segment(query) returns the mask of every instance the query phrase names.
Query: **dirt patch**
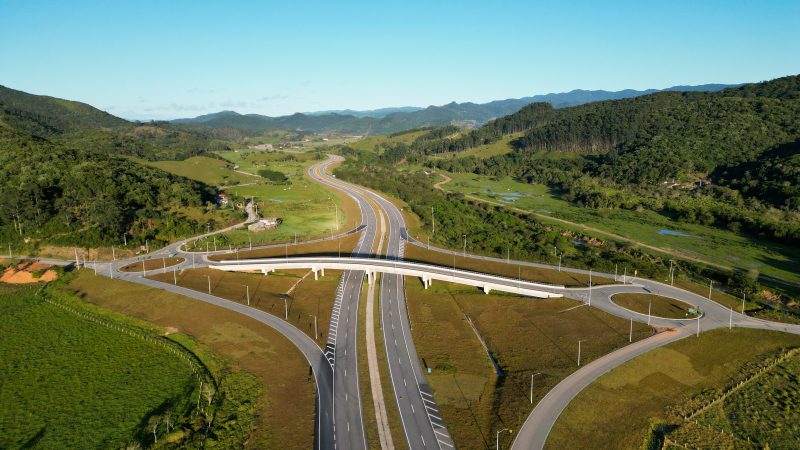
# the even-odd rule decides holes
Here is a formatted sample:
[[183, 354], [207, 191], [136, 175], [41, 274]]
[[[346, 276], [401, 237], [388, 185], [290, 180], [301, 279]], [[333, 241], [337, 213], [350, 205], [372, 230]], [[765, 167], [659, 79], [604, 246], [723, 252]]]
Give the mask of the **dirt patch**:
[[58, 274], [53, 270], [51, 270], [52, 266], [41, 262], [24, 262], [7, 268], [0, 277], [0, 282], [11, 284], [31, 284], [41, 282], [49, 282], [58, 279]]

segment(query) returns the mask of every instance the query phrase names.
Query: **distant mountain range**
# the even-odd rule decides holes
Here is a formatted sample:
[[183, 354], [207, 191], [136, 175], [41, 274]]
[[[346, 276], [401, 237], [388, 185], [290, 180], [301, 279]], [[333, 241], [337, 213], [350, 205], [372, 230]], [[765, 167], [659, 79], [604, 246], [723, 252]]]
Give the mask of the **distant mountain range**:
[[350, 110], [336, 110], [294, 114], [287, 116], [273, 117], [256, 114], [240, 114], [234, 111], [223, 111], [191, 118], [173, 120], [171, 123], [212, 128], [236, 128], [249, 131], [294, 130], [320, 133], [325, 132], [334, 132], [354, 134], [389, 134], [415, 128], [453, 124], [480, 125], [492, 119], [515, 113], [529, 103], [546, 102], [558, 108], [606, 100], [616, 100], [641, 96], [661, 91], [699, 91], [712, 92], [741, 85], [705, 84], [696, 86], [675, 86], [663, 89], [609, 91], [601, 90], [575, 90], [564, 93], [553, 93], [513, 99], [500, 100], [479, 104], [469, 102], [461, 103], [452, 102], [441, 106], [384, 108], [364, 111]]

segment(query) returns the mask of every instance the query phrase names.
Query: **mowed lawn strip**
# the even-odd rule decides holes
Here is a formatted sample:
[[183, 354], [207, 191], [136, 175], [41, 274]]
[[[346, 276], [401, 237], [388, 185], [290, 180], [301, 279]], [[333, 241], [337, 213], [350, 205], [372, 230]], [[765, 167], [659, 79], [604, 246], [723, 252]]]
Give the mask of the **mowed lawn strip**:
[[631, 293], [623, 293], [612, 296], [611, 300], [619, 306], [643, 314], [650, 314], [655, 317], [675, 319], [684, 319], [697, 317], [696, 313], [689, 314], [689, 309], [695, 309], [695, 307], [684, 302], [668, 297], [653, 294]]
[[[628, 343], [630, 323], [570, 299], [536, 299], [505, 295], [486, 295], [476, 289], [448, 283], [435, 283], [426, 291], [417, 278], [406, 277], [406, 292], [413, 335], [423, 366], [432, 368], [428, 378], [449, 430], [459, 448], [493, 448], [496, 430], [503, 428], [517, 430], [533, 407], [530, 401], [531, 376], [533, 375], [533, 405], [558, 382], [577, 369], [578, 340], [582, 340], [581, 365], [585, 364]], [[496, 375], [492, 363], [466, 318], [469, 317], [503, 372], [501, 376]], [[634, 324], [633, 339], [638, 340], [651, 335], [653, 330], [641, 324]], [[514, 436], [504, 436], [502, 445], [508, 445]]]
[[[589, 279], [588, 275], [548, 269], [544, 269], [527, 266], [488, 261], [457, 255], [446, 254], [414, 245], [406, 245], [405, 260], [414, 261], [438, 265], [458, 269], [494, 274], [510, 278], [519, 278], [526, 281], [563, 285], [570, 287], [588, 287]], [[615, 284], [614, 280], [593, 275], [592, 282], [594, 286], [610, 284]]]
[[649, 431], [651, 419], [664, 419], [667, 408], [683, 403], [704, 390], [724, 387], [739, 374], [741, 367], [747, 362], [777, 350], [800, 345], [800, 336], [769, 331], [745, 329], [720, 329], [703, 333], [699, 338], [690, 337], [644, 354], [618, 367], [597, 380], [579, 394], [562, 413], [549, 435], [546, 445], [547, 449], [580, 448], [589, 445], [595, 448], [640, 448]]
[[172, 327], [196, 339], [232, 362], [232, 370], [244, 370], [258, 377], [264, 388], [257, 405], [258, 415], [257, 427], [248, 443], [248, 448], [272, 448], [307, 449], [312, 447], [314, 438], [315, 382], [305, 358], [287, 339], [271, 328], [254, 320], [228, 310], [172, 293], [123, 281], [94, 276], [88, 271], [83, 271], [68, 287], [87, 301], [109, 309], [139, 318], [163, 327]]
[[170, 257], [166, 258], [151, 258], [129, 264], [118, 269], [120, 272], [141, 272], [144, 270], [151, 270], [162, 269], [166, 267], [170, 267], [182, 263], [185, 259], [174, 257]]
[[213, 261], [222, 261], [229, 260], [278, 257], [289, 256], [338, 256], [340, 251], [342, 256], [349, 256], [352, 252], [361, 235], [360, 231], [358, 232], [335, 239], [318, 242], [293, 245], [289, 242], [284, 245], [260, 249], [248, 250], [246, 245], [237, 254], [210, 255], [209, 259]]

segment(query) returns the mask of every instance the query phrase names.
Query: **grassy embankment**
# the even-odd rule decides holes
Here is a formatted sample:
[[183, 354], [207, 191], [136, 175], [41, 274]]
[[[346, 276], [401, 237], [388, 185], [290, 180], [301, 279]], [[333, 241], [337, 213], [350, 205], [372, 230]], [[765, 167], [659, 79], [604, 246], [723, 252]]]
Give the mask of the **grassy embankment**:
[[697, 314], [690, 314], [689, 310], [695, 307], [686, 303], [675, 299], [658, 295], [635, 293], [623, 293], [621, 294], [616, 294], [612, 297], [612, 301], [622, 307], [643, 314], [650, 314], [655, 317], [675, 319], [683, 319], [697, 317]]
[[[704, 333], [698, 338], [688, 338], [644, 354], [605, 374], [577, 396], [558, 419], [549, 436], [546, 447], [555, 449], [584, 447], [590, 443], [594, 448], [641, 448], [651, 432], [651, 424], [664, 424], [652, 427], [666, 432], [687, 424], [694, 428], [694, 419], [703, 427], [710, 427], [713, 448], [744, 448], [748, 438], [760, 448], [767, 444], [776, 448], [792, 448], [800, 435], [797, 425], [798, 405], [791, 393], [797, 390], [797, 357], [768, 376], [756, 378], [722, 403], [722, 416], [711, 410], [687, 422], [675, 417], [675, 413], [703, 403], [698, 400], [712, 398], [750, 372], [757, 363], [781, 350], [800, 345], [800, 336], [759, 330], [741, 329], [721, 329]], [[720, 427], [727, 428], [727, 434], [719, 432]]]
[[[462, 269], [495, 274], [511, 278], [518, 278], [529, 281], [563, 285], [570, 287], [587, 287], [589, 282], [588, 275], [525, 266], [487, 261], [459, 255], [445, 254], [414, 245], [406, 245], [405, 260], [416, 261], [450, 267], [455, 265], [456, 269]], [[593, 286], [609, 284], [615, 284], [614, 280], [602, 277], [592, 276]]]
[[163, 258], [152, 258], [129, 264], [118, 269], [119, 271], [126, 272], [138, 272], [167, 268], [182, 263], [185, 259], [174, 257], [165, 257]]
[[[158, 437], [184, 446], [189, 444], [199, 391], [199, 380], [188, 363], [156, 342], [154, 330], [144, 329], [120, 318], [97, 314], [81, 305], [77, 299], [59, 292], [47, 290], [37, 294], [38, 288], [0, 285], [0, 383], [0, 448], [122, 448], [134, 442], [148, 446], [153, 444], [153, 427]], [[45, 300], [68, 306], [84, 315], [79, 315]], [[164, 419], [168, 413], [171, 430], [167, 431]]]
[[225, 360], [215, 361], [213, 365], [205, 362], [226, 379], [234, 380], [240, 374], [252, 374], [261, 386], [254, 405], [256, 420], [254, 429], [247, 443], [246, 448], [291, 448], [304, 449], [312, 447], [314, 430], [315, 388], [313, 376], [309, 372], [307, 362], [288, 340], [271, 328], [254, 320], [233, 312], [179, 295], [127, 282], [94, 276], [88, 271], [81, 271], [78, 277], [69, 284], [68, 288], [88, 302], [191, 336], [200, 346], [220, 355]]
[[[326, 271], [324, 278], [320, 273], [318, 280], [314, 280], [313, 274], [305, 270], [295, 270], [277, 271], [268, 275], [239, 272], [227, 272], [210, 269], [190, 269], [177, 273], [177, 285], [208, 294], [210, 279], [211, 294], [246, 305], [249, 288], [250, 306], [282, 318], [289, 316], [287, 320], [322, 346], [325, 344], [333, 302], [341, 271]], [[171, 284], [175, 281], [173, 273], [155, 275], [149, 278]], [[314, 336], [314, 315], [317, 319], [317, 337]]]
[[261, 258], [291, 256], [338, 256], [340, 251], [344, 257], [352, 252], [360, 237], [360, 233], [355, 233], [340, 238], [313, 243], [279, 246], [269, 248], [249, 250], [239, 250], [238, 255], [234, 254], [212, 255], [208, 258], [213, 261], [218, 261], [253, 258]]
[[[569, 299], [534, 299], [505, 295], [485, 295], [468, 288], [447, 283], [435, 283], [426, 291], [416, 278], [406, 278], [406, 293], [414, 340], [423, 365], [433, 370], [427, 377], [449, 430], [458, 448], [485, 448], [493, 446], [496, 430], [503, 428], [517, 430], [533, 407], [530, 400], [531, 378], [533, 374], [533, 404], [539, 401], [554, 385], [577, 369], [578, 340], [582, 340], [581, 364], [585, 364], [615, 349], [628, 344], [630, 322], [612, 316]], [[504, 374], [499, 377], [465, 316], [470, 317]], [[652, 335], [651, 328], [635, 322], [632, 336], [636, 340]], [[514, 436], [503, 436], [502, 446], [508, 445]]]

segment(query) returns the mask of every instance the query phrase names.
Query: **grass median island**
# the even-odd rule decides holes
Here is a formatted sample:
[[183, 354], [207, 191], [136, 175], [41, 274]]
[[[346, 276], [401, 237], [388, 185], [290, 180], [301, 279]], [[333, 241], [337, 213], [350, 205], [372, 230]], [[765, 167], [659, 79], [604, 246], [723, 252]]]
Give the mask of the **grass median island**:
[[[588, 286], [589, 279], [588, 275], [548, 269], [544, 269], [526, 266], [487, 261], [464, 256], [447, 254], [428, 249], [415, 245], [405, 245], [405, 259], [407, 260], [439, 265], [452, 268], [455, 260], [456, 269], [468, 270], [493, 274], [513, 278], [519, 278], [528, 281], [564, 285], [568, 287], [584, 287]], [[609, 284], [615, 284], [614, 280], [593, 275], [592, 282], [594, 286]]]
[[695, 307], [684, 302], [668, 297], [652, 294], [630, 293], [624, 293], [620, 294], [616, 294], [612, 297], [612, 301], [619, 306], [642, 314], [650, 314], [655, 317], [675, 319], [684, 319], [697, 317], [697, 313], [689, 313], [690, 309], [694, 310]]
[[[288, 321], [300, 329], [322, 346], [325, 345], [332, 308], [342, 271], [327, 270], [324, 277], [320, 273], [317, 281], [309, 270], [293, 270], [277, 271], [265, 276], [260, 273], [228, 272], [211, 269], [192, 269], [173, 273], [159, 274], [149, 278], [172, 284], [177, 280], [177, 285], [208, 294], [210, 280], [211, 294], [246, 305], [249, 288], [250, 306], [264, 311], [283, 319], [288, 311]], [[317, 337], [314, 336], [314, 327], [315, 315], [317, 323]]]
[[[163, 448], [202, 446], [202, 419], [195, 410], [200, 392], [198, 379], [187, 362], [155, 342], [138, 334], [147, 330], [129, 327], [126, 322], [105, 317], [102, 324], [83, 316], [99, 317], [73, 297], [47, 289], [37, 294], [37, 288], [0, 285], [0, 388], [0, 448], [122, 448], [134, 442], [147, 447], [154, 443], [153, 427]], [[66, 305], [80, 314], [56, 305]], [[165, 438], [174, 444], [163, 445]], [[134, 328], [137, 336], [128, 334]]]
[[151, 258], [129, 264], [118, 269], [120, 272], [141, 272], [144, 270], [155, 270], [173, 266], [181, 263], [185, 261], [183, 258], [171, 257], [166, 258]]
[[361, 236], [361, 232], [358, 232], [336, 239], [304, 244], [279, 246], [267, 248], [250, 250], [243, 249], [238, 252], [238, 255], [234, 254], [213, 255], [209, 256], [209, 260], [216, 261], [257, 258], [264, 258], [290, 256], [338, 256], [340, 251], [342, 256], [347, 256], [351, 254]]
[[[496, 430], [504, 428], [518, 429], [532, 409], [530, 400], [531, 376], [534, 375], [533, 402], [538, 402], [554, 385], [577, 369], [578, 340], [582, 340], [581, 365], [585, 364], [609, 352], [628, 344], [630, 323], [570, 299], [536, 299], [505, 295], [486, 295], [478, 290], [448, 283], [435, 282], [426, 291], [417, 278], [406, 277], [406, 292], [414, 340], [423, 365], [432, 368], [428, 378], [448, 428], [458, 448], [480, 448], [493, 447]], [[497, 376], [489, 357], [466, 318], [470, 318], [503, 373]], [[651, 335], [652, 331], [648, 326], [634, 323], [633, 339], [638, 340]], [[509, 445], [513, 437], [506, 435], [501, 442], [503, 446]]]
[[[238, 418], [238, 424], [232, 424], [231, 428], [247, 434], [245, 448], [269, 448], [306, 449], [314, 446], [315, 382], [304, 357], [287, 339], [270, 327], [240, 314], [180, 295], [123, 281], [93, 276], [90, 271], [82, 271], [65, 289], [78, 294], [88, 302], [150, 322], [162, 327], [168, 327], [190, 336], [200, 345], [225, 358], [211, 364], [204, 359], [205, 364], [223, 378], [223, 385], [245, 386], [244, 393], [233, 396], [244, 402], [240, 411], [230, 411], [230, 418]], [[247, 427], [248, 409], [253, 409], [254, 426]], [[255, 387], [248, 379], [258, 380]]]
[[[653, 429], [671, 430], [686, 423], [682, 418], [675, 418], [676, 412], [687, 411], [718, 395], [725, 389], [753, 370], [754, 366], [774, 356], [776, 352], [800, 346], [800, 336], [760, 330], [742, 329], [719, 329], [704, 333], [698, 338], [690, 337], [644, 354], [620, 366], [598, 379], [576, 397], [559, 417], [548, 438], [546, 448], [560, 449], [585, 447], [590, 442], [594, 448], [641, 448]], [[796, 400], [787, 401], [786, 394], [797, 389], [796, 373], [788, 378], [761, 378], [754, 382], [778, 389], [772, 391], [756, 388], [738, 391], [737, 397], [747, 394], [746, 401], [752, 405], [748, 414], [735, 415], [731, 421], [749, 432], [753, 443], [758, 436], [751, 427], [755, 425], [769, 423], [754, 415], [757, 409], [759, 417], [771, 416], [773, 426], [781, 420], [773, 415], [780, 404], [789, 407], [787, 417], [796, 417], [797, 409]], [[726, 437], [717, 428], [714, 432], [716, 448], [726, 448]], [[796, 422], [784, 422], [784, 426], [796, 431]], [[765, 401], [778, 403], [762, 410]], [[766, 434], [774, 433], [774, 429], [760, 431]], [[736, 396], [730, 396], [732, 402], [738, 401]], [[738, 439], [747, 441], [744, 433]]]

